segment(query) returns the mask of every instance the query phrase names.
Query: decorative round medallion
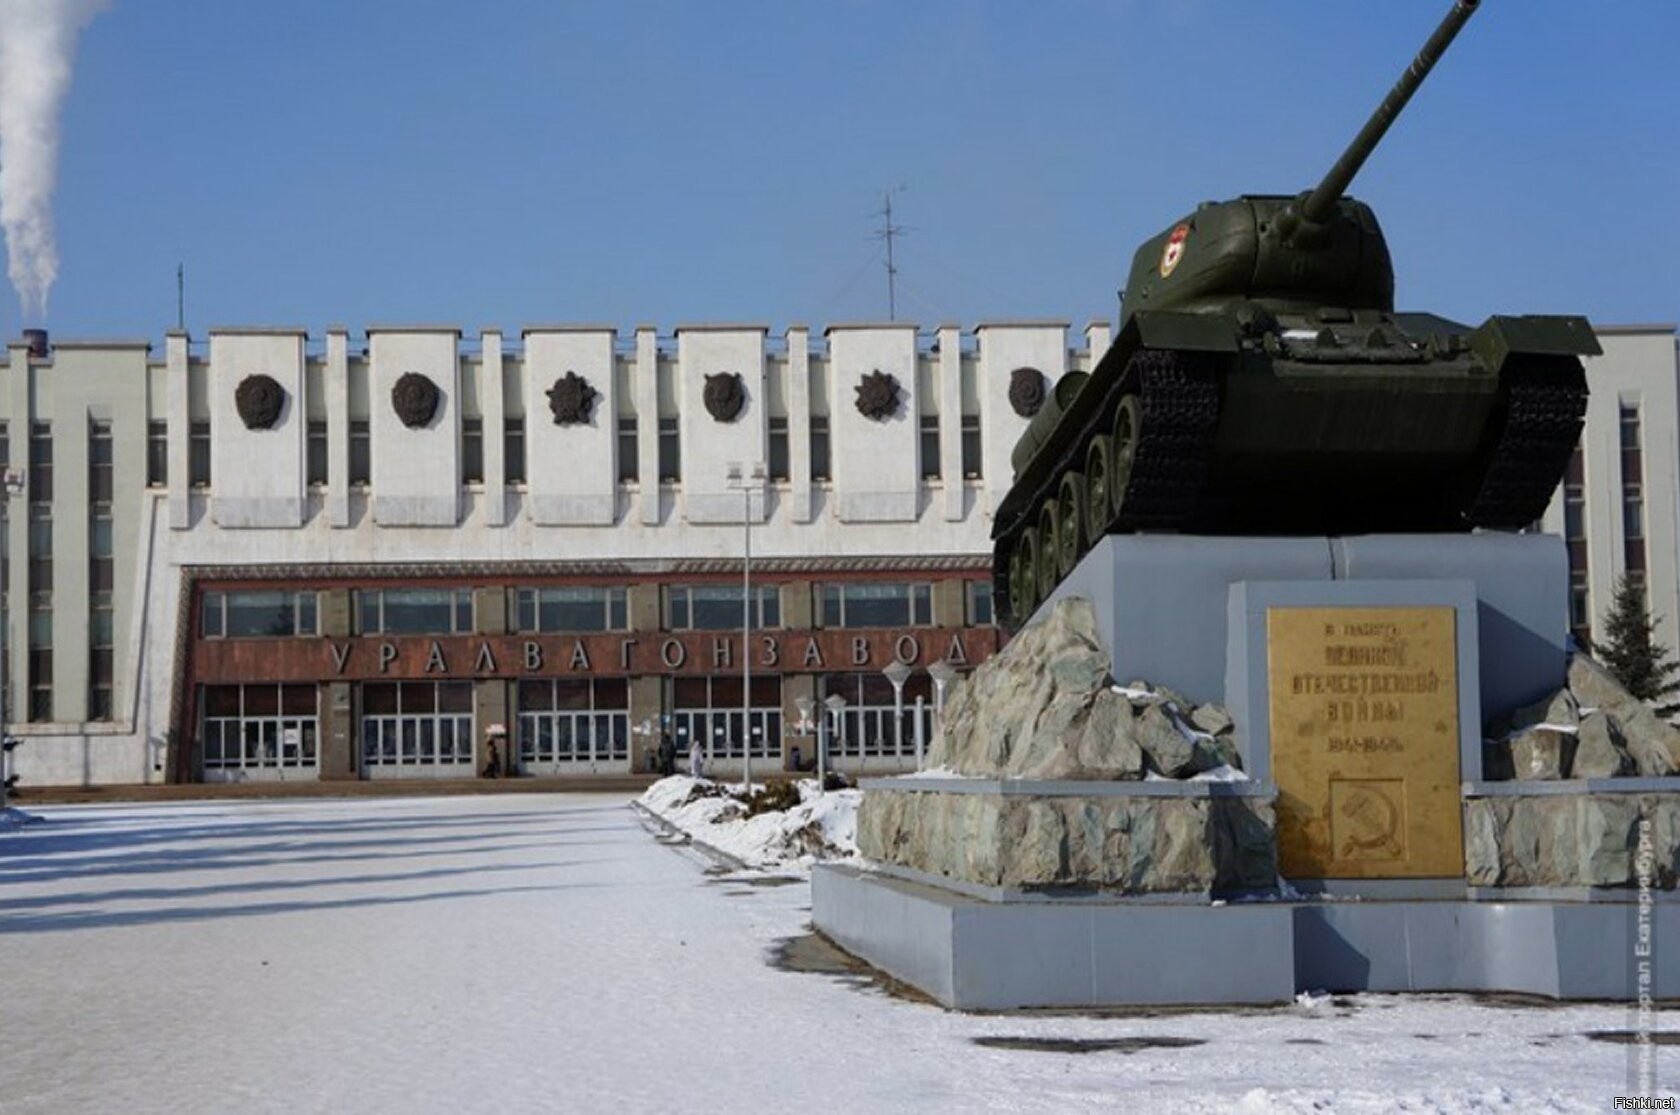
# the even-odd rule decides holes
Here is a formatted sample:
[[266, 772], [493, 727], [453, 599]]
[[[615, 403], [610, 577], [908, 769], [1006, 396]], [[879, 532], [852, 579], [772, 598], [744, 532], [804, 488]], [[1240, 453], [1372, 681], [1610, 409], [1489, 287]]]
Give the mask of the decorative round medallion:
[[739, 415], [745, 404], [745, 393], [741, 376], [737, 373], [706, 374], [703, 401], [707, 410], [718, 422], [731, 422]]
[[874, 420], [884, 420], [894, 415], [898, 408], [899, 385], [895, 377], [877, 369], [863, 376], [856, 386], [856, 406], [861, 415]]
[[555, 423], [559, 425], [581, 424], [589, 421], [594, 402], [599, 395], [586, 378], [570, 370], [558, 380], [546, 392]]
[[1046, 395], [1045, 378], [1039, 370], [1032, 367], [1025, 366], [1016, 368], [1011, 374], [1008, 390], [1008, 399], [1015, 412], [1022, 417], [1031, 418], [1041, 409]]
[[438, 387], [425, 375], [415, 372], [407, 372], [398, 377], [391, 391], [392, 405], [399, 418], [406, 427], [413, 429], [421, 428], [429, 424], [436, 412], [440, 398]]
[[238, 384], [235, 394], [236, 409], [247, 429], [268, 429], [273, 427], [280, 417], [286, 394], [284, 389], [277, 380], [265, 374], [257, 374], [246, 377]]

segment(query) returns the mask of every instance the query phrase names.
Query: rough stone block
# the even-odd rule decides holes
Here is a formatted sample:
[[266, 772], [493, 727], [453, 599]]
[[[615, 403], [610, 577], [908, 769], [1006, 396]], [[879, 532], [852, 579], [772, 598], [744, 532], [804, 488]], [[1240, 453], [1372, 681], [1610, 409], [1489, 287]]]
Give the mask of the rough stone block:
[[871, 790], [864, 795], [858, 819], [858, 845], [865, 858], [979, 886], [1024, 889], [1074, 887], [1134, 893], [1175, 892], [1205, 893], [1213, 889], [1259, 889], [1276, 881], [1274, 815], [1270, 804], [1252, 799], [1161, 796], [1041, 797], [994, 794]]
[[1507, 801], [1499, 799], [1473, 799], [1466, 802], [1464, 825], [1466, 848], [1466, 879], [1473, 886], [1496, 886], [1503, 884], [1501, 839], [1502, 825], [1499, 815], [1500, 807], [1509, 805]]
[[1177, 778], [1195, 773], [1195, 750], [1191, 739], [1181, 731], [1173, 715], [1161, 704], [1153, 704], [1146, 707], [1137, 720], [1136, 729], [1139, 745], [1147, 757], [1151, 768], [1166, 777]]
[[1511, 739], [1510, 748], [1515, 778], [1519, 780], [1556, 780], [1566, 777], [1575, 747], [1574, 734], [1541, 727], [1530, 727]]
[[1571, 776], [1577, 779], [1609, 778], [1633, 774], [1634, 763], [1622, 744], [1620, 731], [1605, 712], [1594, 712], [1580, 722]]
[[1627, 886], [1634, 882], [1633, 857], [1638, 838], [1639, 804], [1637, 799], [1625, 796], [1598, 795], [1573, 798], [1577, 809], [1578, 877], [1584, 885], [1607, 887]]

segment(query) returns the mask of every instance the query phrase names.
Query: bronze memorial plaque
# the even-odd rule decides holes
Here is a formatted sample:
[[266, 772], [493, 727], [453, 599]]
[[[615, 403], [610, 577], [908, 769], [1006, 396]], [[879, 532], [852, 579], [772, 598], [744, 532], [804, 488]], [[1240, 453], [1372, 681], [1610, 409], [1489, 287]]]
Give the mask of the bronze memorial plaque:
[[1286, 878], [1462, 877], [1463, 871], [1455, 609], [1444, 607], [1268, 608], [1267, 621], [1272, 765], [1278, 789], [1277, 827], [1280, 868]]

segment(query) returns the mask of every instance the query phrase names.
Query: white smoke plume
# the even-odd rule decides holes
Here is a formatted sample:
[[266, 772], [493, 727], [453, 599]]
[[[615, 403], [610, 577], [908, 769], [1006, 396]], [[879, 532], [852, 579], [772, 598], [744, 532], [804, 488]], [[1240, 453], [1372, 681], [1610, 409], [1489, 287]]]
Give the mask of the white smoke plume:
[[79, 33], [109, 0], [0, 0], [0, 222], [8, 247], [8, 273], [27, 314], [44, 318], [49, 290], [57, 276], [58, 264], [51, 205], [57, 175], [60, 106], [72, 80], [72, 58]]

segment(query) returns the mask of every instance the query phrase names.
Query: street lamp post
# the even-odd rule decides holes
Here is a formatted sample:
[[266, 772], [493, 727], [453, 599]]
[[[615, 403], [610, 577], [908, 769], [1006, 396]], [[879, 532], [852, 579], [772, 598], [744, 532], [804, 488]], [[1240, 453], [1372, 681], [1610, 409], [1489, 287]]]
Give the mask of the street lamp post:
[[[799, 719], [794, 733], [802, 738], [808, 738], [813, 734], [812, 729], [813, 725], [811, 717], [815, 702], [813, 698], [801, 695], [794, 698], [795, 704], [799, 712]], [[794, 764], [796, 775], [802, 772], [802, 755], [799, 761]]]
[[918, 695], [915, 700], [914, 731], [914, 736], [916, 760], [916, 768], [918, 772], [922, 770], [924, 765], [925, 745], [925, 719], [924, 715], [925, 701], [924, 696]]
[[[17, 778], [12, 773], [12, 752], [22, 741], [7, 733], [9, 719], [6, 714], [10, 707], [11, 671], [3, 667], [7, 661], [6, 622], [0, 621], [0, 823], [16, 824], [39, 819], [33, 816], [10, 808], [8, 800], [10, 791]], [[23, 470], [6, 469], [0, 477], [3, 487], [0, 498], [5, 500], [7, 512], [5, 523], [9, 530], [11, 499], [25, 492], [26, 476]]]
[[946, 689], [949, 683], [957, 677], [957, 670], [948, 661], [941, 659], [929, 666], [928, 671], [935, 684], [935, 711], [936, 731], [943, 731], [943, 706]]
[[751, 766], [751, 664], [752, 597], [751, 590], [751, 498], [755, 489], [761, 491], [767, 473], [762, 462], [741, 463], [731, 461], [727, 470], [727, 484], [733, 490], [740, 490], [743, 496], [743, 545], [742, 664], [743, 693], [742, 703], [743, 791], [750, 795], [752, 789]]
[[895, 697], [894, 706], [894, 744], [896, 757], [902, 758], [902, 747], [903, 687], [912, 670], [909, 664], [896, 660], [881, 670], [892, 685]]
[[[836, 738], [841, 738], [841, 717], [847, 704], [845, 698], [838, 694], [831, 694], [823, 701], [830, 714], [831, 735]], [[819, 740], [819, 789], [826, 789], [826, 749]]]

